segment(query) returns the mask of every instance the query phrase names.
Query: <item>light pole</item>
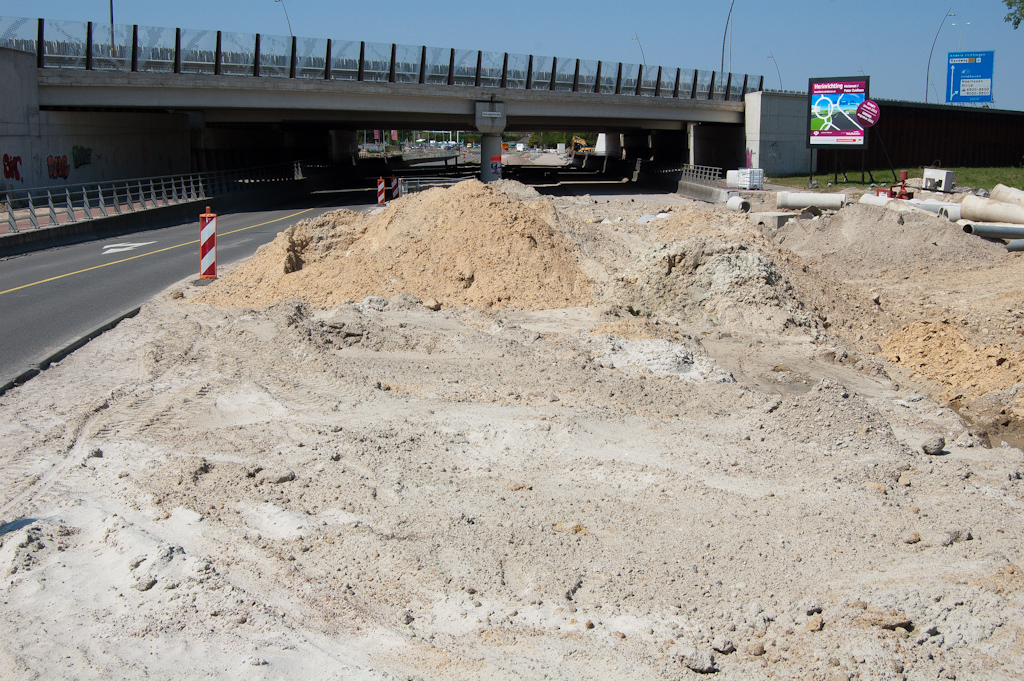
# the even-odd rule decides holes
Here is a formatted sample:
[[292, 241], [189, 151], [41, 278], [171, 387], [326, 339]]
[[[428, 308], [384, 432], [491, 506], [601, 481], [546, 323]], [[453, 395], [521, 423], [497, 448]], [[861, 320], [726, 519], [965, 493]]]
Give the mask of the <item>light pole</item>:
[[[967, 26], [971, 25], [971, 21], [967, 21], [959, 25], [958, 45], [958, 51], [962, 49], [962, 38], [964, 30]], [[954, 26], [958, 26], [958, 25], [955, 21], [950, 25]]]
[[944, 26], [946, 18], [956, 16], [951, 10], [953, 9], [950, 7], [945, 14], [933, 41], [933, 43], [929, 57], [927, 70], [926, 73], [926, 86], [925, 103], [928, 103], [928, 90], [930, 83], [930, 67], [935, 46], [942, 27]]
[[632, 39], [637, 41], [642, 56], [643, 64], [646, 70], [646, 60], [644, 52], [642, 46], [642, 44], [638, 36], [635, 31]]
[[782, 83], [781, 73], [776, 59], [772, 53], [769, 53], [768, 58], [772, 59], [775, 64], [779, 78], [780, 82], [780, 91], [784, 89]]
[[722, 55], [720, 73], [724, 74], [725, 56], [725, 44], [728, 33], [735, 0], [731, 0], [729, 11], [723, 35], [722, 48]]
[[286, 17], [286, 21], [289, 29], [289, 33], [290, 37], [294, 37], [290, 23], [290, 19], [289, 19], [286, 7], [283, 0], [275, 0], [275, 2], [280, 2], [284, 11]]
[[109, 6], [110, 6], [111, 45], [111, 56], [114, 56], [114, 49], [115, 44], [114, 33], [114, 13], [113, 0], [110, 0]]

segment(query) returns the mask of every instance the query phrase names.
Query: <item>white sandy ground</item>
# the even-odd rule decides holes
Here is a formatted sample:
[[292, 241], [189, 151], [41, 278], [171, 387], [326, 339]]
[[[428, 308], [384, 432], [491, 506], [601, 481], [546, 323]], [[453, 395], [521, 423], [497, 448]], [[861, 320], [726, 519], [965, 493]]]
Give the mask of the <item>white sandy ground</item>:
[[[988, 449], [953, 409], [911, 390], [882, 355], [856, 350], [876, 340], [851, 311], [831, 317], [849, 338], [824, 333], [822, 317], [777, 279], [774, 256], [751, 223], [694, 205], [704, 244], [693, 263], [693, 225], [675, 233], [641, 229], [634, 218], [659, 209], [625, 202], [565, 227], [582, 246], [581, 267], [597, 282], [593, 304], [559, 309], [427, 309], [408, 294], [318, 310], [295, 299], [260, 309], [209, 306], [193, 300], [203, 290], [184, 281], [153, 300], [141, 313], [0, 399], [0, 518], [4, 523], [0, 553], [0, 668], [5, 678], [446, 679], [675, 679], [708, 673], [719, 679], [1017, 679], [1024, 668], [1021, 557], [1024, 453], [998, 441]], [[945, 455], [925, 456], [918, 445], [936, 435], [946, 436]], [[666, 278], [687, 276], [682, 298]], [[661, 271], [670, 256], [682, 273]], [[800, 273], [795, 254], [786, 271]]]

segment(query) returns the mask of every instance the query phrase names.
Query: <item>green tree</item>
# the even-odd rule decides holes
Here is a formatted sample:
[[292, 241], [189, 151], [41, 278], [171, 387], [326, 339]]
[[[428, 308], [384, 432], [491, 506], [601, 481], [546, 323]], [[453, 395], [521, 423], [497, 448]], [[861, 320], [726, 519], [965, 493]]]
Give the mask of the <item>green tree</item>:
[[1024, 19], [1024, 0], [1004, 0], [1004, 3], [1010, 11], [1004, 18], [1005, 22], [1012, 23], [1014, 29], [1017, 29]]

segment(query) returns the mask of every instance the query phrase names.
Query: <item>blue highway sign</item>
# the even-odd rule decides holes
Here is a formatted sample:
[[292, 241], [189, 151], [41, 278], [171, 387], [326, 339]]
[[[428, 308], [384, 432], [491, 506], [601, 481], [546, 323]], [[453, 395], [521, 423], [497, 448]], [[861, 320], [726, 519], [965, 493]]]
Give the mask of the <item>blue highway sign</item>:
[[994, 51], [986, 52], [948, 52], [946, 103], [993, 103], [993, 77]]

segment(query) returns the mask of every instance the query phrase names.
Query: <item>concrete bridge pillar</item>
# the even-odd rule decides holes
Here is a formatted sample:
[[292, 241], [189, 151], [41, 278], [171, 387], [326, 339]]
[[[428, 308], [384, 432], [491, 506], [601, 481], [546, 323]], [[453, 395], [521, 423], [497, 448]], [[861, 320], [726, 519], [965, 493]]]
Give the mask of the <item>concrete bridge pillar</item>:
[[331, 155], [333, 160], [337, 161], [347, 157], [358, 158], [358, 142], [356, 130], [350, 130], [336, 129], [330, 131]]
[[482, 182], [487, 183], [501, 179], [500, 161], [501, 157], [501, 134], [504, 130], [506, 125], [505, 106], [503, 102], [475, 102], [475, 122], [477, 130], [482, 133], [481, 146], [481, 165], [480, 178]]

